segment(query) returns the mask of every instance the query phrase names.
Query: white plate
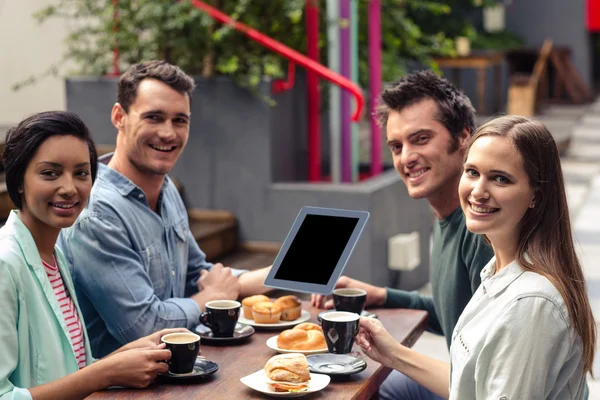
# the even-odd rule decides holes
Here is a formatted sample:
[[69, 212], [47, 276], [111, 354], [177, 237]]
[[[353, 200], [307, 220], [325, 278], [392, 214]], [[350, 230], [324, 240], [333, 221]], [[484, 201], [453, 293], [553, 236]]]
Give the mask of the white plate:
[[292, 327], [300, 323], [310, 320], [311, 316], [309, 312], [302, 309], [300, 317], [294, 320], [290, 321], [279, 321], [281, 322], [271, 324], [257, 323], [253, 320], [245, 318], [241, 313], [238, 320], [239, 323], [249, 325], [260, 328], [285, 328]]
[[267, 341], [266, 343], [268, 347], [280, 353], [301, 353], [306, 355], [323, 353], [328, 352], [328, 348], [326, 347], [322, 349], [314, 350], [296, 350], [282, 349], [277, 346], [277, 341], [278, 335], [275, 335], [277, 336], [270, 337]]
[[277, 392], [273, 390], [267, 385], [264, 370], [262, 369], [254, 373], [241, 378], [240, 381], [250, 388], [271, 396], [278, 397], [300, 397], [323, 389], [330, 383], [330, 377], [327, 375], [310, 373], [310, 380], [308, 386], [308, 390], [301, 392]]

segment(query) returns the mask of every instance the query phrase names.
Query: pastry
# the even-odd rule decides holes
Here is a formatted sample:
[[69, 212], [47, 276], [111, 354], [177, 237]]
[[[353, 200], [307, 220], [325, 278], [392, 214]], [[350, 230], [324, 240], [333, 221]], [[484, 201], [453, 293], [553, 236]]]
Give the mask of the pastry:
[[320, 350], [327, 349], [327, 346], [323, 332], [315, 329], [309, 330], [297, 329], [295, 328], [282, 331], [277, 338], [277, 345], [280, 349], [291, 350], [297, 350], [301, 351], [308, 350]]
[[275, 391], [284, 392], [307, 390], [310, 379], [310, 374], [308, 364], [306, 357], [302, 354], [292, 353], [294, 354], [283, 354], [277, 355], [268, 360], [264, 368], [266, 383]]
[[281, 308], [277, 305], [271, 302], [260, 302], [252, 305], [252, 310], [253, 318], [256, 323], [268, 324], [272, 324], [280, 322], [281, 312]]
[[248, 297], [247, 297], [242, 300], [243, 312], [243, 316], [248, 319], [253, 319], [252, 308], [253, 305], [259, 302], [269, 302], [270, 300], [267, 296], [263, 295], [256, 295]]
[[299, 298], [295, 296], [292, 295], [282, 296], [274, 302], [281, 307], [282, 311], [281, 320], [286, 321], [291, 321], [295, 320], [299, 318], [301, 314], [301, 302]]

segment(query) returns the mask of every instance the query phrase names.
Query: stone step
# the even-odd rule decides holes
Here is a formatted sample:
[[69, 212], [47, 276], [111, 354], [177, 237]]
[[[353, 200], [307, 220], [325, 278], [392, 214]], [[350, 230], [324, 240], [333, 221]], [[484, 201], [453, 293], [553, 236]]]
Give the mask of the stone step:
[[206, 256], [208, 260], [212, 260], [232, 252], [238, 245], [238, 225], [236, 217], [230, 212], [223, 210], [188, 209], [188, 214], [191, 232], [194, 238]]
[[230, 253], [214, 259], [214, 262], [219, 262], [226, 266], [240, 269], [253, 270], [268, 266], [272, 264], [281, 246], [281, 243], [269, 242], [264, 242], [251, 241], [241, 243]]

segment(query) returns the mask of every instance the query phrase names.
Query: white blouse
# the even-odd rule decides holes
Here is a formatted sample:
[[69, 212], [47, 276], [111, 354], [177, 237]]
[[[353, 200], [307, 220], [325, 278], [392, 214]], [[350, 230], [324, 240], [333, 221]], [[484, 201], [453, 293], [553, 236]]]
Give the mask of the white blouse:
[[524, 271], [516, 260], [494, 275], [496, 260], [495, 256], [481, 272], [481, 284], [459, 318], [453, 334], [450, 351], [451, 363], [450, 400], [477, 399], [496, 400], [528, 399], [583, 399], [585, 383], [583, 368], [582, 341], [571, 324], [567, 308], [557, 288], [545, 277], [536, 273]]

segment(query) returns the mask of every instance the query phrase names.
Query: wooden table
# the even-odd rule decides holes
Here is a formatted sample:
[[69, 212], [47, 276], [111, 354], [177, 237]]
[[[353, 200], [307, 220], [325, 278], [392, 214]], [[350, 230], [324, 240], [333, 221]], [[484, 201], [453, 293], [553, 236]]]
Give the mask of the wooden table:
[[[199, 399], [221, 400], [270, 399], [274, 398], [249, 388], [240, 382], [240, 378], [262, 369], [269, 358], [277, 353], [266, 346], [266, 342], [269, 337], [277, 335], [278, 331], [257, 330], [255, 334], [245, 343], [233, 346], [210, 346], [201, 344], [202, 355], [218, 364], [220, 368], [214, 375], [185, 384], [155, 383], [144, 390], [126, 389], [112, 389], [96, 393], [87, 398], [96, 400], [105, 399], [155, 399], [188, 400]], [[362, 372], [343, 379], [333, 379], [329, 385], [321, 391], [308, 395], [303, 398], [312, 399], [367, 400], [378, 393], [378, 388], [391, 371], [361, 354], [367, 361], [367, 368]], [[427, 312], [418, 310], [392, 309], [372, 309], [394, 337], [407, 346], [412, 346], [426, 328], [427, 320]], [[317, 322], [317, 315], [321, 310], [311, 307], [306, 303], [302, 306], [311, 312], [311, 322]], [[360, 351], [357, 345], [352, 351]]]
[[476, 84], [477, 90], [477, 104], [476, 108], [478, 113], [482, 114], [486, 114], [486, 99], [485, 95], [486, 77], [486, 71], [488, 67], [493, 67], [493, 78], [494, 90], [493, 95], [495, 112], [499, 111], [501, 99], [500, 95], [501, 85], [501, 66], [504, 60], [504, 53], [497, 51], [475, 51], [466, 56], [448, 57], [437, 57], [433, 60], [438, 64], [440, 68], [448, 68], [452, 69], [452, 82], [460, 89], [460, 69], [476, 69], [477, 73], [477, 80]]

